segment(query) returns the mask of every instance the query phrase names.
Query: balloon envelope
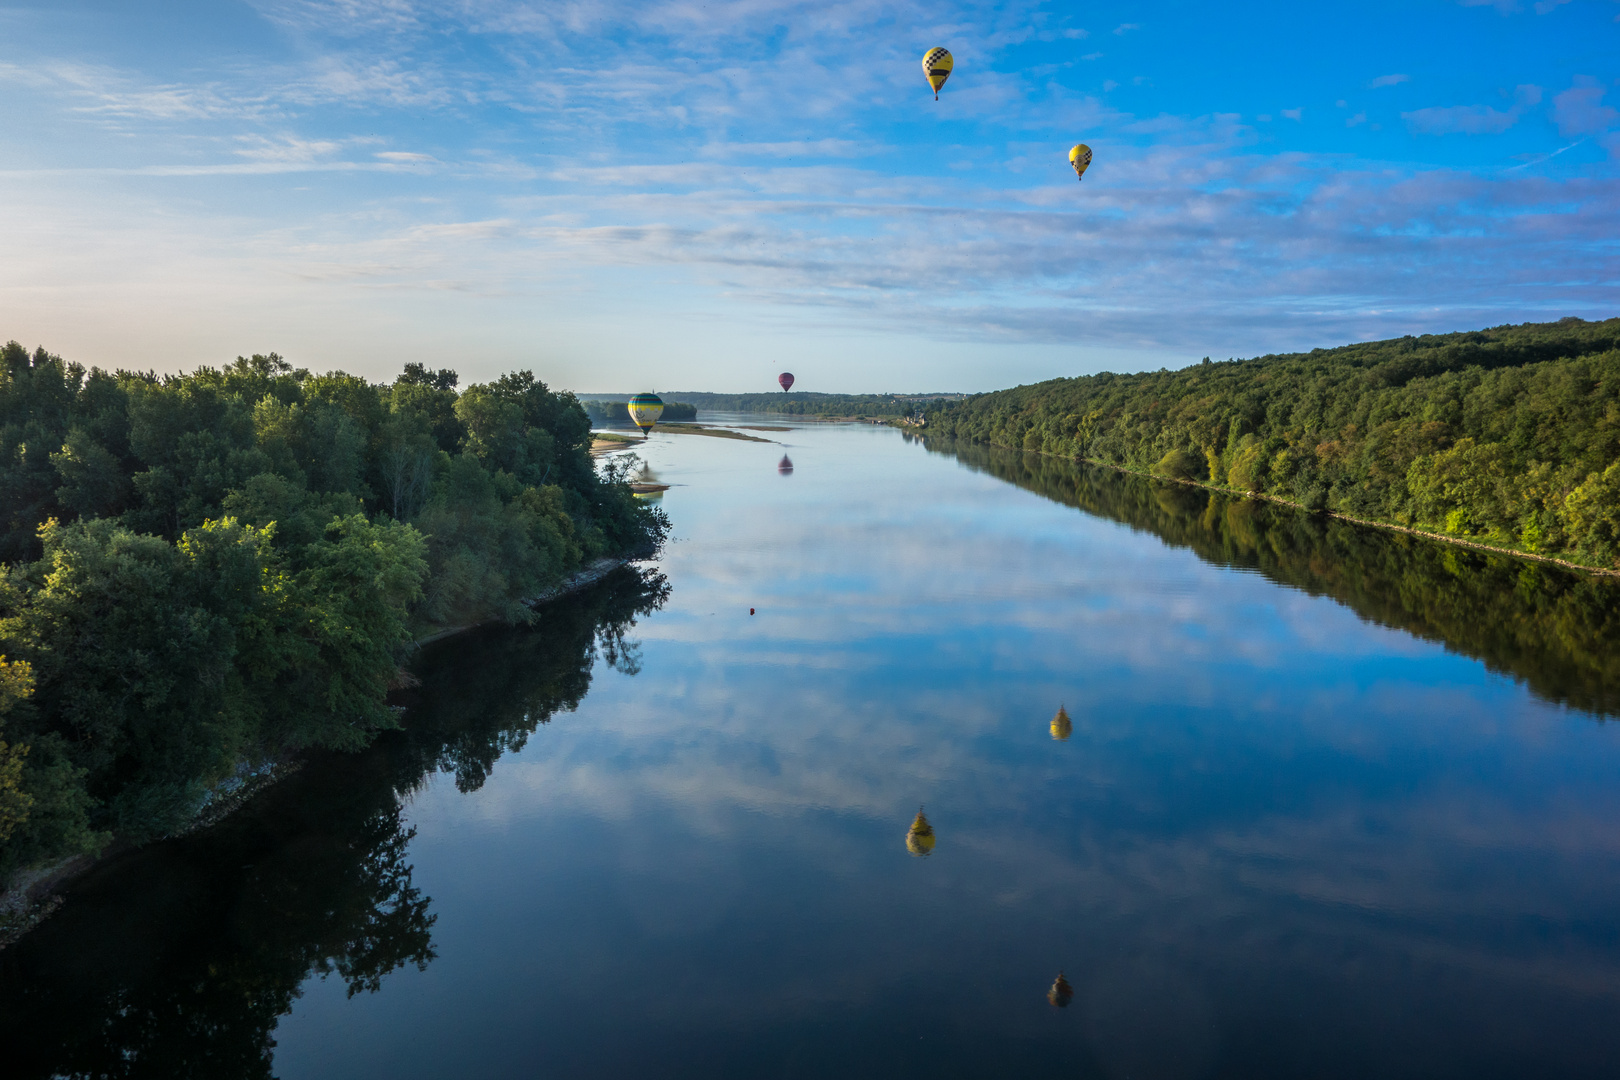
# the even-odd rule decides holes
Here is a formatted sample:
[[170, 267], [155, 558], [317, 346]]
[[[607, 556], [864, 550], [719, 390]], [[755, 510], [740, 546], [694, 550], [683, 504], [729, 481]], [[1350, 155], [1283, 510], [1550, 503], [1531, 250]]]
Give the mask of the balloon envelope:
[[950, 53], [943, 48], [936, 47], [928, 51], [923, 59], [922, 64], [926, 79], [934, 92], [937, 101], [939, 92], [953, 70], [954, 62]]
[[794, 466], [790, 458], [784, 454], [778, 466], [778, 473], [784, 475], [791, 475], [794, 471]]
[[782, 372], [778, 377], [779, 384], [785, 392], [790, 390], [795, 380], [794, 374], [787, 372]]
[[653, 427], [664, 409], [664, 403], [657, 395], [650, 393], [640, 393], [629, 400], [627, 408], [633, 422], [645, 433]]
[[1077, 175], [1077, 181], [1083, 178], [1084, 173], [1091, 163], [1093, 154], [1090, 147], [1082, 143], [1075, 146], [1070, 150], [1069, 158], [1071, 165], [1075, 170]]

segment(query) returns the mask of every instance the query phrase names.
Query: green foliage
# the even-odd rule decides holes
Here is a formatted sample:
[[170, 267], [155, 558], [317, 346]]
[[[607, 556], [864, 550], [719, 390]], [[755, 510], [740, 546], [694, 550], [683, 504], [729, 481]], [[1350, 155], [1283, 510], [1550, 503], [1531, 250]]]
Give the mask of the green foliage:
[[492, 619], [525, 622], [531, 598], [595, 555], [655, 551], [668, 527], [660, 511], [636, 501], [618, 473], [598, 473], [588, 453], [590, 421], [572, 394], [553, 392], [526, 371], [456, 392], [456, 373], [412, 365], [390, 386], [337, 372], [315, 376], [270, 353], [176, 376], [90, 370], [13, 342], [0, 349], [0, 558], [0, 648], [34, 679], [34, 696], [0, 716], [0, 871], [101, 844], [108, 829], [137, 840], [180, 830], [222, 784], [246, 766], [305, 748], [357, 750], [395, 722], [382, 700], [412, 634]]
[[[0, 842], [4, 842], [27, 818], [34, 801], [22, 785], [24, 760], [27, 752], [27, 747], [11, 746], [0, 740]], [[33, 692], [32, 668], [26, 662], [11, 662], [0, 655], [0, 734], [7, 715]]]
[[[1059, 380], [982, 395], [929, 409], [927, 430], [944, 436], [1172, 475], [1168, 463], [1178, 451], [1201, 461], [1207, 482], [1242, 492], [1264, 493], [1304, 505], [1607, 567], [1620, 565], [1612, 469], [1620, 459], [1620, 319], [1596, 323], [1564, 321], [1401, 339], [1131, 375], [1104, 374]], [[1180, 456], [1175, 467], [1192, 478]]]
[[[767, 392], [747, 394], [727, 394], [687, 391], [667, 396], [694, 411], [690, 416], [676, 415], [668, 411], [675, 405], [667, 404], [663, 420], [696, 419], [696, 410], [753, 413], [774, 413], [793, 416], [842, 417], [899, 417], [913, 415], [922, 407], [957, 395], [833, 394], [801, 392]], [[622, 399], [610, 399], [604, 402], [592, 402], [603, 409], [599, 423], [620, 422], [615, 419], [623, 410]]]

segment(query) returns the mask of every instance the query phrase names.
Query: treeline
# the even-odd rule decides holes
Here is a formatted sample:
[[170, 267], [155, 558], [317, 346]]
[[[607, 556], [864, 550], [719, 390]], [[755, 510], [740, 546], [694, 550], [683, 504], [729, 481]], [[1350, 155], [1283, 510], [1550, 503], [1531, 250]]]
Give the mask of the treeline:
[[[630, 426], [632, 421], [629, 415], [627, 401], [618, 399], [581, 399], [592, 424], [607, 426]], [[685, 422], [697, 419], [697, 406], [686, 402], [666, 401], [659, 421]]]
[[889, 418], [914, 415], [924, 405], [934, 402], [947, 395], [900, 395], [886, 394], [856, 395], [798, 392], [783, 393], [725, 394], [690, 391], [677, 394], [680, 399], [703, 411], [765, 413], [826, 417]]
[[1524, 683], [1540, 698], [1603, 715], [1620, 715], [1620, 584], [1612, 579], [1440, 543], [1407, 534], [1382, 532], [1268, 502], [1132, 475], [1086, 463], [929, 438], [928, 450], [951, 454], [969, 466], [1085, 512], [1143, 530], [1212, 564], [1251, 569], [1278, 583], [1335, 600], [1365, 619], [1433, 641]]
[[553, 392], [525, 371], [457, 392], [457, 374], [410, 364], [393, 384], [297, 369], [273, 354], [175, 376], [91, 369], [12, 342], [0, 356], [0, 709], [0, 873], [102, 845], [110, 833], [138, 841], [174, 832], [266, 763], [308, 748], [357, 749], [397, 721], [383, 701], [404, 645], [435, 628], [531, 617], [524, 602], [594, 556], [654, 550], [668, 527], [659, 512], [636, 501], [618, 474], [599, 476], [588, 455], [589, 419], [571, 394]]
[[929, 409], [927, 430], [944, 436], [1080, 459], [1286, 499], [1305, 506], [1603, 567], [1620, 566], [1620, 318], [1596, 323], [1566, 319], [1464, 333], [1422, 336], [1221, 363], [1205, 361], [1180, 370], [1063, 379], [986, 394]]

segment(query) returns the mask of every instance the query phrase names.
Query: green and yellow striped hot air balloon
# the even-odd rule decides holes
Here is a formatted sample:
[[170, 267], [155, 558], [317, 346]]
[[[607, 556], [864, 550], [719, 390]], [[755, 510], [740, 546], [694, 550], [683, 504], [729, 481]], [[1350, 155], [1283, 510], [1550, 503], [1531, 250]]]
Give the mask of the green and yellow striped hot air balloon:
[[662, 400], [655, 394], [649, 392], [638, 394], [631, 398], [627, 406], [631, 419], [642, 432], [644, 439], [660, 417], [664, 407]]

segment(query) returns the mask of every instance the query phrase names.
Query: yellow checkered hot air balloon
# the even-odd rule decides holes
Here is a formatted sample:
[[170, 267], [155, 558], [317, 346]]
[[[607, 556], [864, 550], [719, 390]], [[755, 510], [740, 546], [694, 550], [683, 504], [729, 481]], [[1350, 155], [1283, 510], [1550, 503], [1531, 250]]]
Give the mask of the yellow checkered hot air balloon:
[[1077, 182], [1083, 179], [1083, 174], [1091, 163], [1093, 154], [1090, 147], [1082, 143], [1074, 146], [1070, 151], [1069, 160], [1077, 175]]
[[658, 396], [652, 393], [640, 393], [631, 398], [627, 406], [631, 419], [642, 431], [645, 438], [660, 417], [665, 405]]
[[935, 47], [926, 53], [922, 63], [926, 79], [933, 90], [937, 101], [939, 92], [952, 72], [954, 63], [951, 53], [942, 47]]

